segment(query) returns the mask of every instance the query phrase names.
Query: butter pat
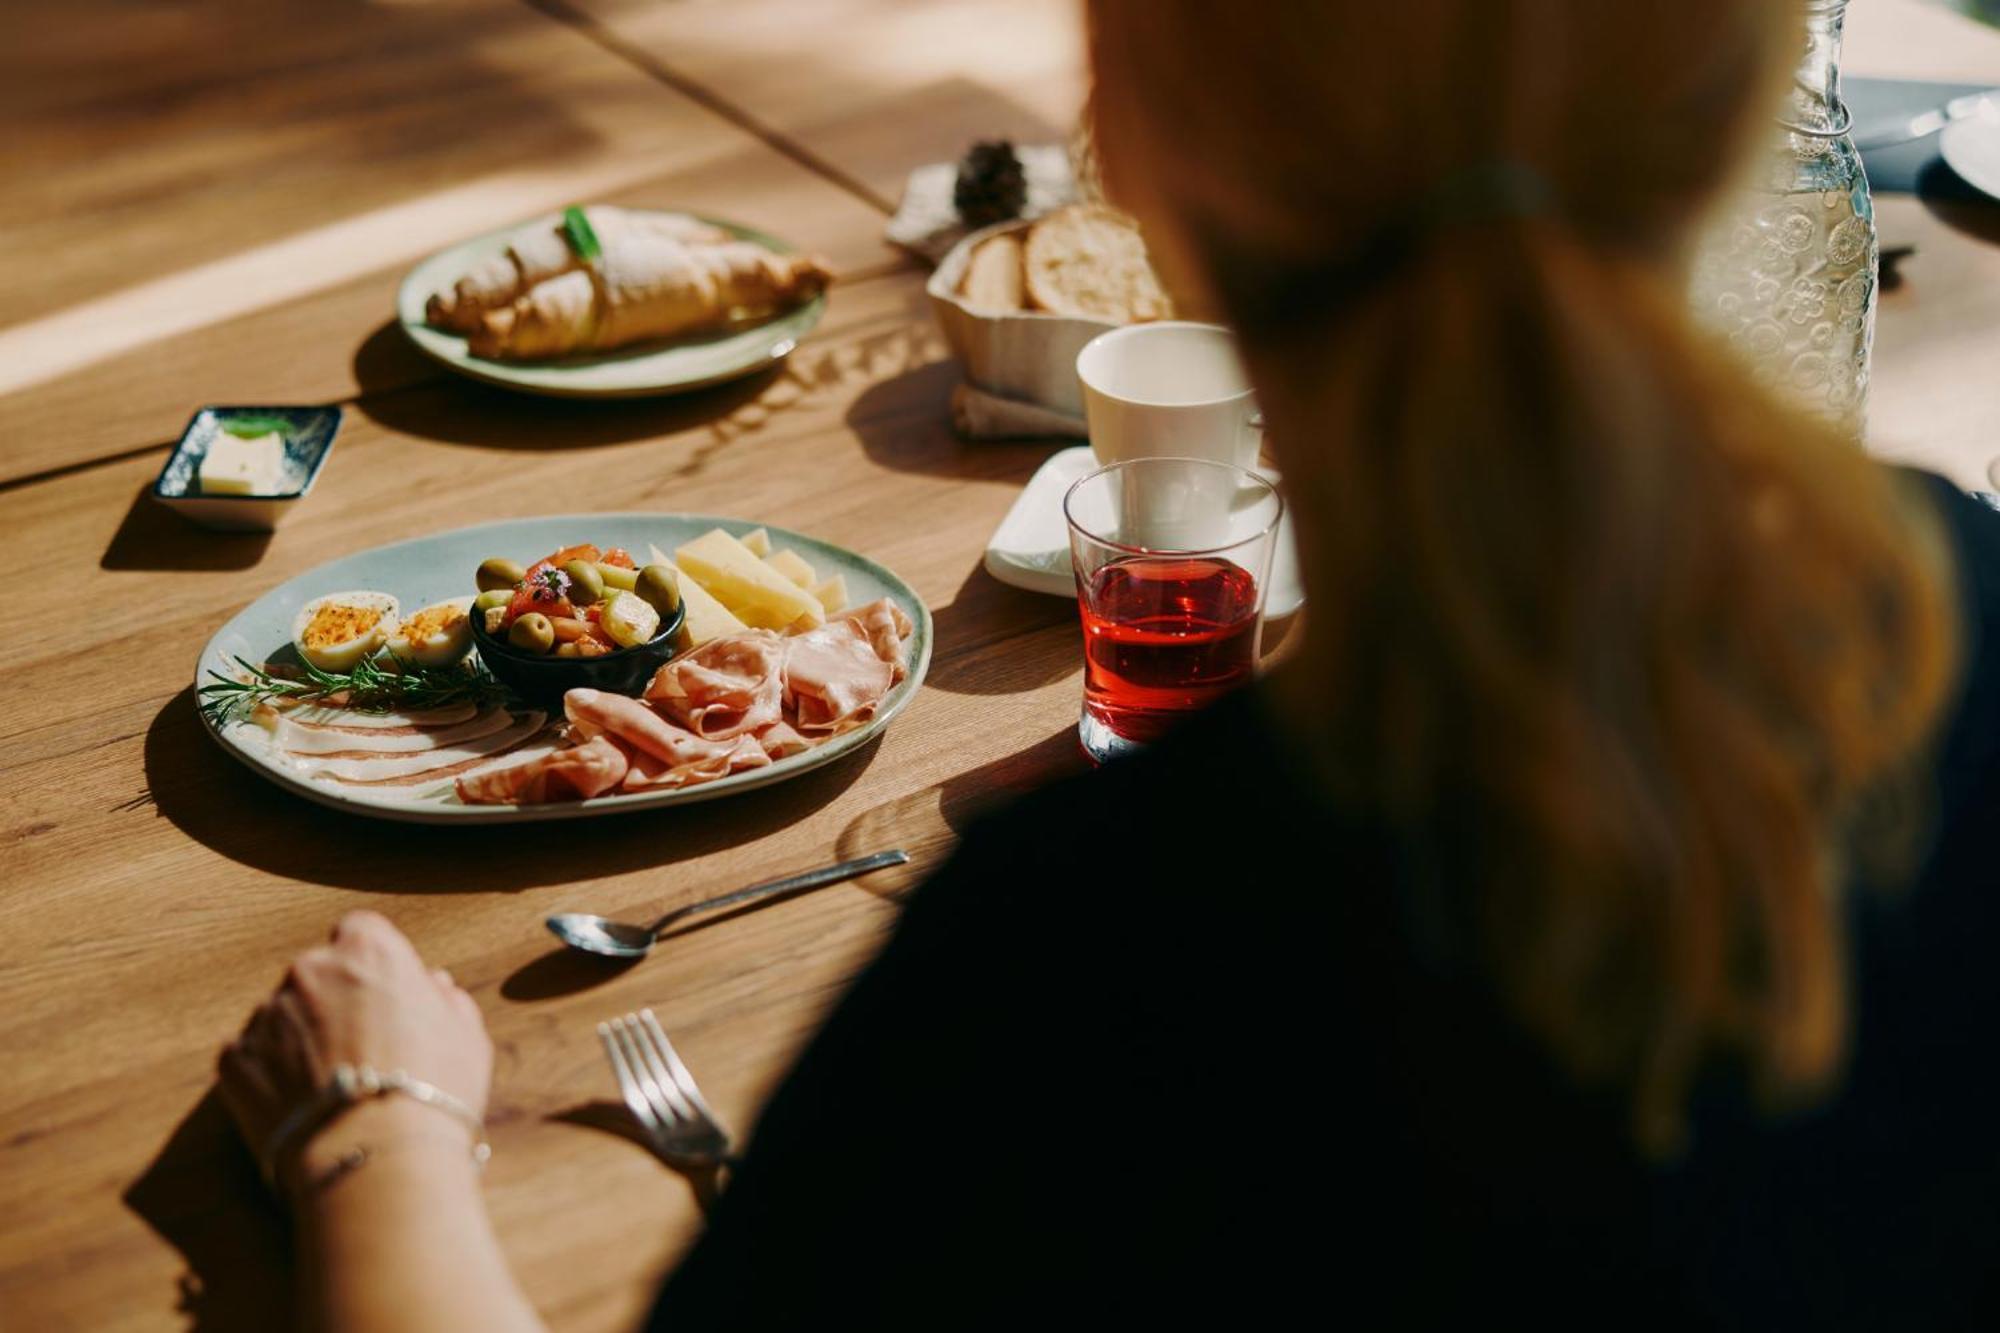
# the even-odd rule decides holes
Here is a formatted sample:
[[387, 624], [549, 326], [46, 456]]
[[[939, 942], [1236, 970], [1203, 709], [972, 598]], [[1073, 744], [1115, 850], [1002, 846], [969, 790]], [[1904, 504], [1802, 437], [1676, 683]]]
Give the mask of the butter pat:
[[198, 470], [199, 489], [204, 494], [276, 495], [285, 492], [284, 448], [281, 437], [274, 432], [246, 439], [224, 431], [214, 438]]

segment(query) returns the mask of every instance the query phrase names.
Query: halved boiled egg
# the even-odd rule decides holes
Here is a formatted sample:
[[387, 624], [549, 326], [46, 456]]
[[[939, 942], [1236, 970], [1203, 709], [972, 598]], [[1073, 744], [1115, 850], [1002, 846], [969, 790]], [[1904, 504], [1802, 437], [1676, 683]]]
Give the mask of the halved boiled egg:
[[352, 591], [329, 594], [306, 603], [295, 620], [293, 640], [301, 655], [313, 665], [328, 672], [345, 672], [380, 649], [399, 630], [399, 601], [389, 594], [371, 591]]
[[462, 659], [469, 651], [472, 644], [469, 614], [474, 598], [466, 596], [428, 606], [404, 619], [386, 641], [388, 652], [395, 658], [428, 667], [448, 666]]

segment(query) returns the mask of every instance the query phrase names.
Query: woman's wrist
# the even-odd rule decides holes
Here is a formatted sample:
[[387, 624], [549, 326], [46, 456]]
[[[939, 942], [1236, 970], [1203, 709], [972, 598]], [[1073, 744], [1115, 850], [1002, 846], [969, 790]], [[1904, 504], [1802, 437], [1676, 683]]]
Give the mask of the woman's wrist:
[[436, 1163], [461, 1169], [468, 1183], [476, 1179], [478, 1167], [473, 1155], [476, 1138], [468, 1126], [434, 1108], [393, 1094], [351, 1105], [306, 1138], [279, 1166], [281, 1189], [296, 1211], [308, 1209], [344, 1173], [365, 1168], [372, 1175], [420, 1169], [437, 1175]]

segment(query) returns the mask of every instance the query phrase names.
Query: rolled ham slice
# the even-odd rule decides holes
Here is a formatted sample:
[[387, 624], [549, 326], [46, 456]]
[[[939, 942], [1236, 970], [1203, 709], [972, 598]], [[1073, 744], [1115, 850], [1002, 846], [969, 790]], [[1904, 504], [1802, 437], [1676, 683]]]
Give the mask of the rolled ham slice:
[[773, 760], [756, 736], [743, 735], [730, 742], [703, 742], [713, 748], [708, 753], [674, 764], [667, 764], [645, 752], [635, 752], [632, 767], [625, 776], [623, 787], [628, 792], [660, 787], [681, 787], [714, 780], [735, 773], [768, 766]]
[[880, 657], [861, 623], [845, 617], [786, 640], [785, 700], [795, 718], [795, 728], [801, 735], [832, 734], [864, 722], [895, 682], [896, 666]]
[[528, 803], [593, 797], [615, 789], [630, 792], [689, 786], [768, 766], [864, 722], [907, 671], [904, 643], [912, 625], [895, 603], [884, 599], [809, 631], [789, 636], [758, 628], [716, 638], [659, 669], [642, 700], [585, 688], [570, 690], [563, 701], [571, 738], [582, 743], [504, 767], [484, 767], [459, 776], [459, 798], [472, 803]]
[[758, 732], [756, 738], [763, 751], [774, 761], [789, 757], [812, 747], [813, 742], [800, 734], [789, 724], [781, 720]]
[[734, 748], [734, 743], [706, 740], [668, 721], [639, 700], [586, 688], [571, 689], [565, 697], [565, 710], [575, 733], [583, 736], [611, 735], [633, 750], [657, 760], [666, 768], [713, 758]]
[[645, 699], [700, 738], [722, 741], [782, 723], [782, 675], [787, 641], [770, 630], [751, 630], [716, 638], [662, 666], [645, 692]]
[[891, 599], [885, 597], [867, 605], [844, 613], [837, 621], [853, 621], [867, 637], [876, 655], [894, 667], [894, 680], [899, 682], [907, 672], [906, 642], [913, 629], [913, 624], [899, 606]]
[[607, 737], [594, 736], [583, 743], [538, 756], [513, 765], [487, 769], [460, 777], [455, 787], [461, 800], [473, 804], [533, 804], [575, 799], [589, 799], [616, 788], [627, 773], [630, 761], [627, 752]]

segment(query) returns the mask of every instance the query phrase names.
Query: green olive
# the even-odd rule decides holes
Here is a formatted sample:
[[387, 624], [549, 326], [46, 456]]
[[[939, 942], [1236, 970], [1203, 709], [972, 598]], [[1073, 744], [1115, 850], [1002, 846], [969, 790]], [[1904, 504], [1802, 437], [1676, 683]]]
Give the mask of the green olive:
[[599, 562], [597, 568], [604, 586], [625, 591], [633, 591], [638, 571], [620, 566], [611, 565]]
[[563, 568], [563, 573], [570, 579], [569, 600], [579, 607], [600, 601], [604, 595], [605, 582], [596, 564], [582, 560], [570, 561]]
[[474, 600], [474, 609], [481, 613], [495, 607], [503, 607], [510, 603], [515, 594], [512, 587], [487, 590], [480, 593]]
[[555, 642], [553, 626], [546, 615], [531, 612], [518, 617], [509, 628], [507, 637], [511, 645], [528, 651], [543, 654], [549, 653]]
[[476, 571], [476, 586], [481, 591], [492, 591], [504, 588], [511, 589], [526, 577], [526, 572], [518, 562], [495, 556], [483, 562]]
[[663, 618], [671, 617], [679, 608], [681, 603], [676, 572], [666, 565], [651, 564], [640, 571], [634, 591], [657, 610]]

